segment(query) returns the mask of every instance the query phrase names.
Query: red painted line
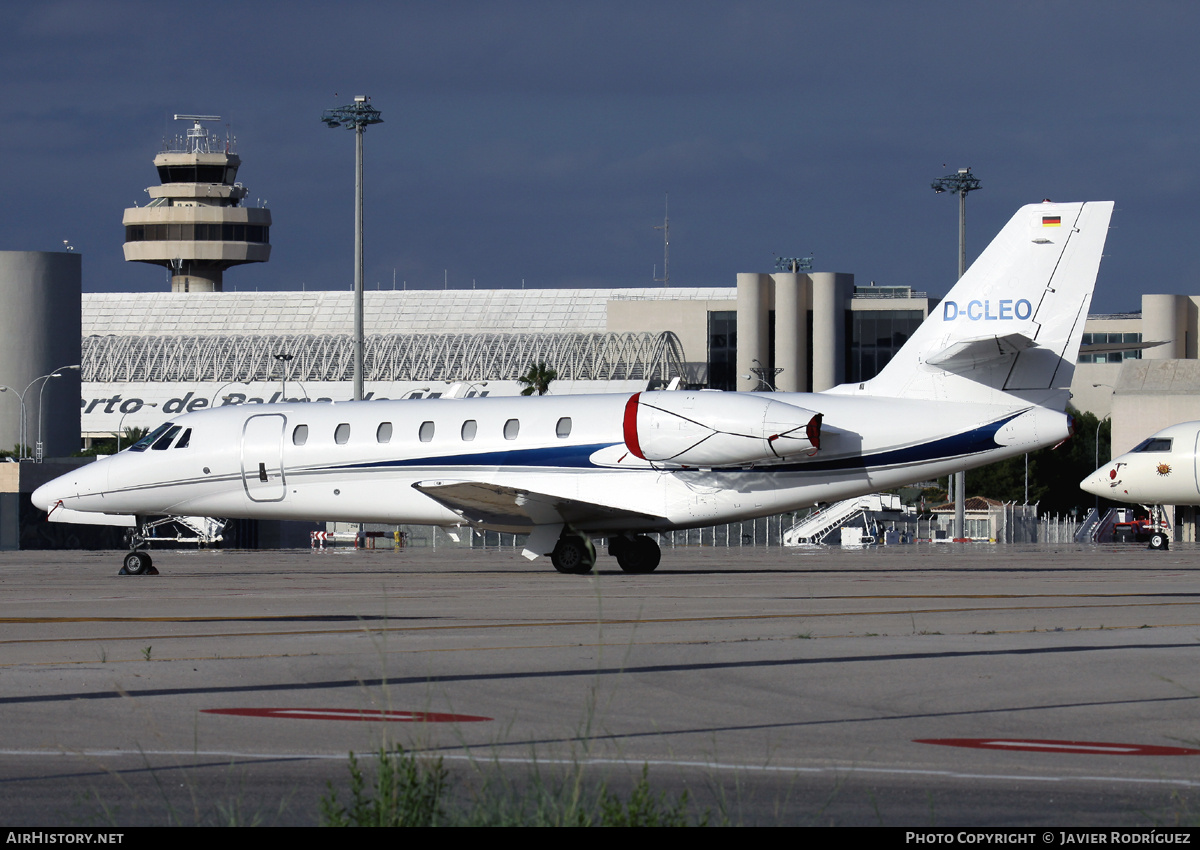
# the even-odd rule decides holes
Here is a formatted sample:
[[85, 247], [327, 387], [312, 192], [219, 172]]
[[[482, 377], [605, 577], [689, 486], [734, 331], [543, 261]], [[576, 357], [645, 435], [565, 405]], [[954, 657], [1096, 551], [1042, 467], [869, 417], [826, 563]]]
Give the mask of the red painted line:
[[1034, 752], [1117, 755], [1200, 755], [1200, 749], [1177, 747], [1118, 743], [1006, 738], [948, 738], [944, 739], [916, 739], [913, 743], [919, 743], [970, 748]]
[[474, 722], [491, 721], [489, 717], [441, 713], [364, 709], [336, 708], [222, 708], [220, 709], [202, 709], [203, 713], [282, 719], [301, 719], [355, 721], [412, 722]]

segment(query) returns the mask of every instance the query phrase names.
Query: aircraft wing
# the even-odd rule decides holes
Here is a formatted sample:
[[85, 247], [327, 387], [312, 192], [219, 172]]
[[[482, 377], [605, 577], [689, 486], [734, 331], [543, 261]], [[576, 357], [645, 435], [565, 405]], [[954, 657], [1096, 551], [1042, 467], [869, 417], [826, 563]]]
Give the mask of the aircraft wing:
[[505, 527], [528, 531], [536, 526], [597, 524], [607, 525], [609, 521], [634, 521], [637, 525], [649, 521], [666, 521], [663, 517], [586, 501], [484, 482], [456, 480], [427, 480], [414, 483], [413, 487], [471, 522], [481, 523], [494, 527]]
[[1012, 333], [1001, 336], [989, 336], [959, 341], [952, 344], [926, 359], [925, 364], [951, 372], [961, 372], [968, 371], [984, 363], [1017, 354], [1022, 351], [1036, 346], [1035, 341], [1022, 333]]

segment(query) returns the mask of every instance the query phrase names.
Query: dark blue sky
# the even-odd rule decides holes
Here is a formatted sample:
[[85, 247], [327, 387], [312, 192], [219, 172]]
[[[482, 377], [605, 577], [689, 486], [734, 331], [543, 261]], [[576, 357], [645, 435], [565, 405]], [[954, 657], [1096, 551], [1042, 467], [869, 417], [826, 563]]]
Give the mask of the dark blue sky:
[[387, 122], [367, 130], [367, 283], [440, 289], [445, 269], [451, 287], [559, 287], [648, 285], [662, 258], [663, 193], [670, 192], [672, 285], [733, 285], [738, 271], [770, 271], [775, 254], [813, 253], [817, 270], [853, 272], [860, 283], [907, 284], [940, 296], [953, 281], [956, 259], [956, 201], [933, 193], [930, 181], [961, 166], [971, 166], [985, 187], [968, 199], [968, 255], [975, 256], [1019, 205], [1043, 199], [1118, 201], [1093, 311], [1137, 309], [1141, 292], [1195, 292], [1200, 266], [1196, 248], [1200, 121], [1194, 56], [1200, 5], [1178, 2], [867, 2], [819, 3], [492, 2], [318, 3], [135, 2], [6, 2], [0, 8], [5, 127], [1, 250], [57, 250], [67, 238], [83, 255], [87, 291], [163, 290], [166, 272], [122, 261], [122, 209], [144, 201], [161, 139], [186, 128], [172, 113], [219, 113], [231, 124], [243, 162], [240, 180], [274, 212], [272, 261], [227, 272], [226, 289], [350, 288], [352, 279], [353, 134], [322, 125], [321, 111], [368, 94]]

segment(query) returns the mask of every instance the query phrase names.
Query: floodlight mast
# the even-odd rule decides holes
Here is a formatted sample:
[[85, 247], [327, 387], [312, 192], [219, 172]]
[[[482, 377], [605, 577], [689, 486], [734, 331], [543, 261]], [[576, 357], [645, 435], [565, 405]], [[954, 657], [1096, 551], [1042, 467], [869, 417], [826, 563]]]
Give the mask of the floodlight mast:
[[383, 123], [380, 111], [371, 106], [367, 96], [354, 96], [354, 103], [324, 111], [321, 120], [331, 128], [343, 127], [355, 130], [356, 138], [355, 219], [355, 303], [354, 358], [354, 400], [362, 400], [364, 393], [364, 350], [365, 346], [363, 295], [363, 135], [367, 125]]
[[[959, 199], [959, 237], [958, 278], [961, 279], [965, 272], [966, 266], [965, 231], [965, 207], [967, 193], [981, 188], [981, 183], [971, 172], [971, 168], [959, 168], [956, 173], [949, 174], [933, 182], [931, 186], [937, 195], [948, 192], [958, 193]], [[955, 532], [958, 537], [965, 537], [965, 473], [960, 471], [952, 476], [953, 494], [955, 505]]]

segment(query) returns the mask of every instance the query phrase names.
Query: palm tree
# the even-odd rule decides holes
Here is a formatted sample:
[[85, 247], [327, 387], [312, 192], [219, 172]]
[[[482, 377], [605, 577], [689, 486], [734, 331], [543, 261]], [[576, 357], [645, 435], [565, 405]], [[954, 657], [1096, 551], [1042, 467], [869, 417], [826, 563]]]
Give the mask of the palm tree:
[[547, 367], [544, 361], [540, 361], [535, 364], [531, 364], [525, 374], [517, 378], [517, 381], [525, 386], [521, 394], [527, 396], [535, 394], [540, 395], [546, 394], [550, 383], [557, 378], [557, 371]]

